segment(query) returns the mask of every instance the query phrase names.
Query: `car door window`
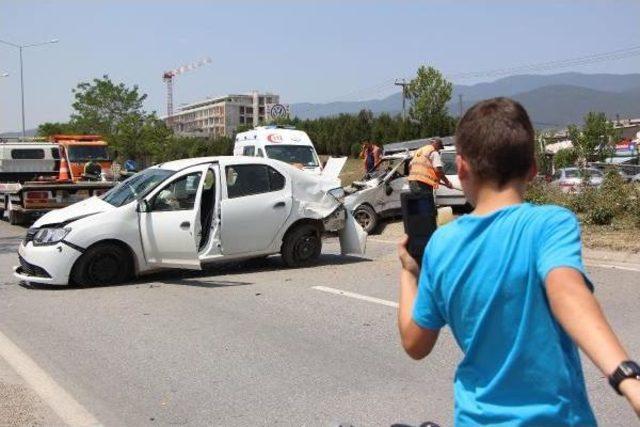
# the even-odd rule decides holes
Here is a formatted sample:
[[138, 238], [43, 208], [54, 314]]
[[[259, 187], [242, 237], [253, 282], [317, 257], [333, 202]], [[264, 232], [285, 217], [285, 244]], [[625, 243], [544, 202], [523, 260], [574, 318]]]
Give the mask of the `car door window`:
[[281, 190], [285, 185], [286, 181], [285, 177], [273, 168], [265, 165], [235, 165], [226, 167], [227, 187], [227, 191], [228, 199]]
[[285, 186], [286, 181], [285, 177], [272, 167], [268, 167], [269, 176], [270, 184], [270, 191], [277, 191], [283, 189]]
[[245, 146], [243, 150], [243, 155], [246, 156], [254, 156], [255, 154], [255, 147], [253, 146]]
[[198, 189], [202, 174], [201, 172], [195, 172], [184, 176], [172, 182], [159, 191], [153, 199], [151, 206], [152, 211], [166, 211], [193, 210]]

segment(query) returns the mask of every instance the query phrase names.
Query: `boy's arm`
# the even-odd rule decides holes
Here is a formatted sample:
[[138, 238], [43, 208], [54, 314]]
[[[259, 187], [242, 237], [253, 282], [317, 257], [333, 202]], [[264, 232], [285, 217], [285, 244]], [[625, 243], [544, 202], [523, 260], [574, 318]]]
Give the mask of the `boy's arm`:
[[[571, 337], [590, 359], [607, 377], [611, 375], [621, 363], [630, 359], [607, 321], [597, 301], [587, 286], [582, 273], [572, 268], [560, 267], [550, 271], [545, 282], [547, 295], [553, 315]], [[640, 418], [640, 380], [628, 379], [620, 382], [620, 390], [629, 401], [636, 413]]]
[[399, 303], [398, 316], [398, 325], [403, 347], [409, 356], [417, 360], [424, 358], [431, 352], [438, 338], [439, 330], [426, 329], [419, 326], [413, 321], [413, 308], [417, 293], [419, 271], [420, 269], [417, 262], [407, 251], [408, 237], [407, 236], [398, 244], [398, 252], [402, 267], [400, 275]]

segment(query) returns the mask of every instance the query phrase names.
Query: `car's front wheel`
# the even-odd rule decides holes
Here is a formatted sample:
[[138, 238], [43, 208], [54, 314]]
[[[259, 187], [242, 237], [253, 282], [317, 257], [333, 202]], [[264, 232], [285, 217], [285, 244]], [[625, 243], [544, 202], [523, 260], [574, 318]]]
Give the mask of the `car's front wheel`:
[[132, 260], [129, 253], [119, 245], [111, 243], [101, 243], [91, 247], [79, 258], [74, 267], [71, 276], [71, 282], [76, 285], [83, 286], [100, 286], [117, 284], [125, 282], [133, 276]]
[[378, 225], [379, 218], [376, 212], [371, 206], [367, 205], [361, 205], [353, 211], [353, 216], [362, 228], [369, 234], [373, 233]]
[[320, 230], [316, 226], [309, 224], [303, 224], [298, 226], [287, 234], [284, 239], [282, 244], [281, 253], [284, 264], [288, 267], [297, 267], [307, 265], [318, 259], [322, 249], [322, 243]]

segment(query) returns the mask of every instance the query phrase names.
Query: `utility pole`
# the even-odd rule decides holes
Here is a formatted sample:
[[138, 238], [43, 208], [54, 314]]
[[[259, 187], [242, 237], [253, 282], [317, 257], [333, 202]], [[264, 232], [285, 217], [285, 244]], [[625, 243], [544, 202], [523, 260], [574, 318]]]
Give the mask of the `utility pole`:
[[458, 96], [459, 100], [459, 118], [462, 118], [463, 112], [463, 94], [459, 94]]
[[407, 89], [406, 89], [409, 84], [406, 80], [407, 79], [402, 78], [404, 79], [396, 79], [394, 85], [403, 87], [402, 88], [402, 116], [403, 122], [406, 118], [406, 107]]
[[24, 94], [24, 85], [23, 62], [23, 49], [26, 48], [39, 46], [56, 43], [58, 42], [58, 39], [52, 39], [44, 42], [34, 43], [23, 45], [0, 40], [0, 43], [19, 49], [20, 71], [21, 100], [22, 133], [22, 137], [25, 138], [25, 117]]

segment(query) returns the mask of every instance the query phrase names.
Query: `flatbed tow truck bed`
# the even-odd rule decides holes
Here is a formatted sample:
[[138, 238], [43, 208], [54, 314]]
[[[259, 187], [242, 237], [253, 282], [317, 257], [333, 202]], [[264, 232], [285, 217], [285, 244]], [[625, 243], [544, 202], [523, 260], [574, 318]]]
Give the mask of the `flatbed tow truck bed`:
[[84, 199], [102, 194], [112, 188], [117, 183], [110, 181], [82, 181], [78, 182], [40, 181], [29, 181], [22, 183], [0, 183], [0, 217], [7, 217], [11, 224], [21, 224], [29, 217], [38, 217], [51, 210], [65, 207]]

